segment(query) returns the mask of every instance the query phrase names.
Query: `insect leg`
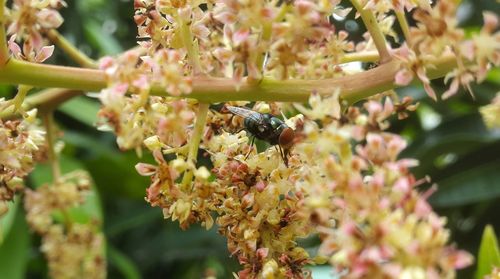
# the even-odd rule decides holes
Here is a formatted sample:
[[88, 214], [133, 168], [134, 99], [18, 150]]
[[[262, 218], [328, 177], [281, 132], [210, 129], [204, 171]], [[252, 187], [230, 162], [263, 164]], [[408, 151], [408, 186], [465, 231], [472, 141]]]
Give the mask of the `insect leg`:
[[288, 160], [287, 155], [286, 153], [280, 145], [278, 145], [279, 150], [282, 160], [283, 158], [283, 162], [284, 162], [286, 167], [288, 167]]
[[249, 156], [251, 152], [252, 151], [254, 146], [255, 136], [252, 136], [250, 147], [250, 149], [248, 153], [246, 154], [245, 159], [246, 160]]

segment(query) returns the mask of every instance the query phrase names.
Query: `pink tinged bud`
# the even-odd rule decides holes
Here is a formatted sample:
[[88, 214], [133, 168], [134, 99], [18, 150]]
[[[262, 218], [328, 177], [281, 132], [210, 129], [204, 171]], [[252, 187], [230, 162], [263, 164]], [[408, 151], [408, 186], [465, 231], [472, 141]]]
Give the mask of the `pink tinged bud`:
[[268, 255], [269, 251], [269, 248], [259, 248], [258, 250], [257, 248], [256, 254], [259, 259], [260, 260], [261, 260], [265, 259]]
[[457, 269], [461, 269], [467, 267], [471, 265], [473, 261], [473, 257], [468, 253], [464, 251], [457, 251], [453, 256], [452, 258], [454, 262], [454, 267]]
[[314, 8], [314, 4], [312, 2], [301, 0], [297, 1], [295, 1], [295, 6], [299, 14], [303, 16], [313, 12]]
[[148, 90], [149, 86], [149, 82], [146, 76], [145, 75], [141, 75], [139, 78], [135, 79], [132, 83], [133, 86], [142, 90]]
[[497, 27], [499, 22], [499, 18], [498, 17], [495, 13], [487, 11], [485, 11], [484, 13], [483, 11], [484, 25], [482, 31], [489, 33], [493, 33]]
[[357, 234], [357, 228], [355, 223], [351, 221], [349, 221], [344, 224], [343, 224], [341, 228], [342, 232], [346, 234], [347, 235], [352, 236], [356, 234]]
[[24, 56], [29, 57], [30, 57], [33, 51], [33, 45], [31, 41], [30, 40], [26, 40], [23, 45], [23, 50]]
[[207, 39], [210, 34], [210, 30], [200, 21], [192, 25], [191, 29], [194, 35], [199, 38], [202, 39]]
[[126, 95], [124, 94], [128, 91], [128, 87], [129, 87], [127, 83], [120, 83], [111, 88], [112, 90], [111, 92], [116, 95], [121, 96]]
[[265, 190], [266, 186], [266, 184], [262, 181], [260, 181], [256, 183], [255, 187], [258, 192], [263, 192]]
[[153, 175], [156, 171], [157, 170], [156, 166], [144, 163], [139, 163], [135, 165], [135, 167], [138, 173], [142, 176], [149, 176]]
[[54, 45], [50, 46], [48, 46], [42, 47], [42, 48], [35, 58], [35, 62], [41, 63], [48, 59], [48, 58], [52, 56], [54, 49]]
[[234, 69], [233, 76], [233, 80], [237, 82], [238, 83], [242, 81], [245, 70], [245, 65], [242, 63], [236, 63]]
[[[43, 39], [40, 33], [38, 32], [33, 32], [31, 33], [30, 34], [29, 39], [31, 42], [34, 48], [35, 49], [39, 49], [43, 47]], [[25, 55], [28, 55], [28, 53], [25, 53]]]
[[406, 193], [410, 191], [411, 189], [411, 187], [409, 183], [407, 178], [403, 177], [396, 181], [393, 187], [393, 190], [400, 191], [398, 192]]
[[424, 88], [424, 89], [428, 95], [430, 97], [435, 101], [437, 101], [437, 97], [435, 92], [431, 86], [430, 83], [425, 83], [423, 84]]
[[234, 55], [232, 51], [224, 48], [217, 48], [212, 52], [216, 59], [218, 59], [220, 62], [225, 63], [231, 62], [234, 58]]
[[159, 180], [157, 180], [148, 188], [146, 189], [147, 199], [149, 201], [154, 201], [160, 194], [161, 189], [161, 185]]
[[367, 135], [367, 146], [371, 149], [376, 152], [381, 148], [383, 140], [381, 136], [377, 134], [376, 134], [371, 133]]
[[243, 42], [247, 40], [250, 34], [250, 30], [247, 28], [242, 28], [238, 30], [233, 34], [232, 39], [233, 43], [237, 46], [241, 44]]
[[56, 10], [48, 9], [43, 9], [37, 13], [38, 23], [39, 24], [44, 28], [57, 28], [61, 26], [64, 20], [63, 19], [61, 15]]
[[407, 145], [405, 139], [404, 141], [401, 137], [395, 136], [389, 141], [388, 146], [388, 150], [386, 151], [390, 154], [388, 154], [391, 159], [391, 160], [395, 161], [397, 157], [402, 150], [406, 148]]
[[232, 23], [236, 22], [236, 15], [232, 13], [228, 12], [220, 12], [222, 13], [215, 14], [214, 17], [217, 20], [227, 25], [234, 24]]
[[113, 66], [114, 64], [114, 59], [112, 57], [108, 56], [101, 58], [99, 65], [99, 69], [104, 70], [105, 70]]
[[158, 164], [166, 164], [166, 162], [160, 149], [155, 149], [153, 152], [153, 156], [155, 160]]
[[134, 0], [134, 9], [146, 8], [145, 4], [143, 0]]
[[387, 198], [382, 198], [379, 203], [379, 207], [381, 210], [388, 209], [389, 209], [391, 205], [391, 201]]
[[261, 9], [261, 15], [264, 19], [271, 20], [275, 17], [275, 13], [273, 9], [266, 7]]
[[476, 53], [476, 46], [473, 41], [469, 40], [462, 43], [460, 48], [461, 52], [462, 55], [469, 60], [473, 60]]
[[20, 46], [15, 42], [16, 36], [16, 34], [15, 34], [11, 36], [8, 42], [8, 46], [12, 54], [18, 58], [22, 55], [22, 52]]
[[452, 80], [452, 81], [449, 88], [443, 93], [442, 98], [444, 100], [445, 100], [456, 94], [458, 91], [460, 83], [458, 77], [457, 77]]
[[405, 68], [398, 71], [395, 76], [395, 82], [397, 85], [404, 86], [409, 84], [413, 79], [413, 73], [407, 69]]

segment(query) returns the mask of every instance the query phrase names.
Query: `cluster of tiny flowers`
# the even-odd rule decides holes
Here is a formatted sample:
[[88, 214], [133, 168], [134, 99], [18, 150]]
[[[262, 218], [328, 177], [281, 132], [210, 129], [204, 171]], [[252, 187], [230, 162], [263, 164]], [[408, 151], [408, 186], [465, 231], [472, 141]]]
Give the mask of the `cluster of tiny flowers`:
[[[99, 124], [99, 129], [112, 129], [117, 135], [117, 141], [120, 148], [125, 149], [140, 148], [145, 138], [158, 134], [167, 146], [177, 147], [185, 143], [187, 136], [186, 131], [188, 126], [192, 124], [194, 114], [190, 105], [184, 100], [170, 101], [165, 98], [150, 96], [151, 82], [155, 82], [175, 93], [184, 94], [191, 92], [191, 83], [189, 78], [184, 77], [182, 67], [179, 61], [182, 57], [179, 52], [172, 50], [163, 50], [157, 52], [153, 57], [147, 56], [141, 57], [139, 51], [128, 51], [116, 59], [108, 57], [101, 60], [101, 68], [105, 71], [108, 78], [108, 87], [100, 92], [99, 98], [103, 106], [99, 113], [101, 120]], [[152, 72], [152, 77], [146, 74]]]
[[[286, 166], [282, 161], [279, 150], [273, 146], [258, 154], [249, 144], [247, 132], [229, 133], [242, 125], [241, 120], [229, 114], [209, 112], [200, 147], [211, 160], [211, 169], [195, 165], [190, 156], [197, 142], [188, 142], [193, 130], [195, 106], [185, 99], [150, 96], [161, 87], [176, 98], [192, 92], [191, 77], [203, 75], [232, 78], [239, 82], [270, 76], [280, 79], [323, 79], [347, 74], [341, 66], [344, 57], [353, 51], [362, 52], [375, 49], [376, 41], [366, 32], [364, 41], [354, 44], [345, 31], [337, 30], [330, 20], [332, 14], [346, 16], [351, 10], [339, 7], [340, 1], [242, 1], [134, 0], [135, 20], [138, 27], [140, 49], [127, 52], [116, 59], [105, 58], [100, 66], [108, 76], [108, 87], [100, 92], [102, 127], [109, 127], [117, 134], [119, 146], [125, 149], [147, 147], [153, 154], [156, 164], [138, 163], [136, 168], [140, 175], [152, 177], [146, 198], [151, 205], [162, 208], [164, 217], [177, 220], [184, 229], [197, 222], [208, 228], [217, 223], [220, 233], [227, 238], [229, 252], [237, 257], [243, 268], [238, 274], [239, 278], [309, 277], [302, 267], [326, 257], [346, 278], [391, 277], [453, 278], [455, 270], [470, 264], [470, 256], [447, 245], [449, 236], [444, 221], [433, 212], [426, 200], [434, 188], [421, 194], [418, 188], [427, 180], [417, 180], [408, 170], [418, 162], [397, 157], [407, 144], [401, 137], [385, 132], [393, 115], [403, 118], [417, 108], [408, 97], [400, 101], [389, 98], [369, 101], [361, 108], [351, 107], [343, 114], [338, 99], [341, 92], [333, 91], [329, 99], [312, 94], [309, 106], [295, 105], [302, 114], [288, 120], [287, 124], [295, 130], [295, 146]], [[408, 29], [409, 36], [399, 49], [390, 51], [391, 58], [401, 62], [395, 80], [397, 85], [407, 85], [415, 76], [423, 82], [425, 90], [433, 99], [437, 99], [426, 72], [444, 55], [456, 57], [458, 66], [445, 77], [452, 82], [442, 98], [454, 95], [460, 85], [468, 88], [471, 81], [482, 81], [488, 68], [499, 63], [499, 38], [497, 17], [491, 13], [484, 13], [485, 23], [481, 31], [468, 39], [456, 23], [457, 1], [442, 0], [432, 6], [426, 0], [370, 0], [357, 3], [373, 12], [383, 35], [398, 39], [393, 28], [395, 18], [393, 14], [412, 10], [417, 25]], [[319, 234], [322, 244], [319, 255], [313, 256], [297, 245], [297, 239]], [[258, 104], [262, 108], [275, 111], [277, 104]], [[174, 159], [165, 160], [166, 154]]]
[[106, 278], [106, 267], [104, 255], [104, 237], [99, 231], [99, 225], [92, 221], [84, 224], [76, 223], [69, 219], [68, 211], [83, 204], [85, 200], [85, 196], [90, 189], [90, 178], [86, 172], [76, 171], [65, 175], [52, 185], [45, 184], [34, 190], [26, 190], [25, 201], [26, 217], [30, 227], [43, 238], [41, 248], [47, 259], [51, 278]]
[[[208, 228], [214, 223], [213, 216], [221, 234], [227, 238], [229, 253], [237, 257], [243, 268], [238, 274], [238, 278], [282, 278], [307, 278], [310, 274], [303, 269], [304, 265], [319, 262], [326, 258], [347, 278], [367, 278], [373, 275], [390, 278], [419, 275], [429, 278], [451, 278], [456, 269], [466, 266], [472, 261], [468, 254], [447, 245], [449, 234], [444, 227], [445, 221], [434, 214], [426, 200], [433, 190], [421, 194], [416, 188], [426, 180], [416, 180], [408, 170], [418, 162], [410, 159], [398, 159], [399, 152], [407, 145], [401, 137], [383, 131], [388, 127], [388, 118], [402, 110], [387, 97], [383, 104], [375, 100], [366, 102], [363, 110], [353, 107], [342, 115], [337, 93], [323, 100], [318, 94], [312, 96], [308, 107], [298, 105], [297, 109], [304, 114], [288, 119], [286, 123], [296, 131], [296, 143], [287, 166], [282, 162], [279, 151], [273, 146], [257, 154], [248, 143], [248, 135], [244, 131], [234, 134], [227, 133], [234, 125], [234, 117], [226, 114], [211, 113], [204, 134], [202, 146], [211, 159], [213, 179], [205, 167], [197, 168], [184, 160], [181, 153], [177, 159], [167, 162], [162, 155], [167, 150], [159, 144], [153, 144], [157, 149], [153, 151], [158, 165], [140, 164], [135, 166], [141, 175], [151, 176], [153, 182], [147, 191], [147, 199], [152, 205], [161, 207], [166, 218], [178, 219], [183, 229], [195, 222], [200, 222]], [[322, 243], [319, 255], [311, 255], [296, 244], [298, 240], [318, 233]], [[177, 182], [187, 170], [195, 172], [195, 182], [185, 185]], [[404, 104], [410, 110], [414, 109], [410, 104]]]
[[29, 174], [33, 169], [35, 162], [42, 160], [45, 156], [45, 151], [44, 141], [45, 143], [44, 131], [37, 125], [36, 116], [36, 109], [25, 113], [26, 118], [19, 120], [0, 120], [0, 217], [7, 212], [7, 202], [12, 201], [15, 193], [23, 188], [23, 178]]
[[456, 19], [457, 7], [456, 1], [450, 0], [440, 0], [433, 8], [429, 5], [422, 5], [412, 14], [418, 26], [410, 28], [410, 37], [400, 50], [394, 57], [404, 62], [402, 68], [395, 77], [396, 84], [405, 85], [409, 84], [415, 75], [421, 80], [428, 95], [436, 101], [437, 96], [431, 85], [426, 73], [426, 68], [432, 67], [433, 63], [445, 54], [454, 56], [457, 60], [457, 67], [446, 75], [445, 81], [452, 80], [447, 91], [443, 93], [442, 98], [445, 99], [455, 95], [461, 85], [472, 94], [470, 83], [483, 81], [491, 64], [496, 66], [500, 65], [500, 33], [498, 29], [498, 16], [490, 12], [484, 12], [484, 25], [480, 32], [472, 35], [470, 39], [466, 39], [463, 29], [458, 28]]
[[[9, 47], [15, 56], [24, 60], [35, 61], [39, 62], [47, 58], [53, 52], [53, 47], [44, 47], [43, 33], [48, 30], [57, 28], [63, 23], [63, 19], [57, 10], [63, 7], [66, 7], [66, 3], [62, 0], [14, 0], [11, 9], [7, 9], [7, 35], [10, 35]], [[21, 48], [16, 44], [15, 41], [24, 41], [24, 55], [21, 51]], [[39, 59], [35, 59], [32, 53], [36, 53]]]

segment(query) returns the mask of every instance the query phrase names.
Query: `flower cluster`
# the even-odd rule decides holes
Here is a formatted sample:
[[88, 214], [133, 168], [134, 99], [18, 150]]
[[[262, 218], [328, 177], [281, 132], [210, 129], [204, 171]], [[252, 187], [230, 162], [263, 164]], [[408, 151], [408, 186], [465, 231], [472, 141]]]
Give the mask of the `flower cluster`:
[[[152, 205], [163, 208], [164, 216], [180, 222], [182, 229], [194, 222], [200, 222], [208, 228], [214, 223], [213, 215], [221, 233], [227, 238], [229, 252], [237, 257], [243, 268], [238, 274], [239, 278], [274, 277], [304, 278], [310, 276], [302, 267], [328, 257], [339, 272], [345, 270], [345, 278], [366, 278], [373, 275], [390, 278], [419, 274], [432, 278], [446, 278], [453, 275], [456, 269], [468, 265], [471, 260], [470, 256], [447, 245], [449, 235], [444, 227], [445, 221], [433, 213], [426, 200], [433, 190], [421, 194], [417, 187], [426, 180], [416, 180], [408, 170], [418, 162], [410, 159], [397, 159], [406, 144], [399, 136], [385, 132], [390, 116], [403, 111], [402, 106], [398, 107], [387, 97], [382, 104], [375, 100], [366, 102], [363, 110], [353, 107], [342, 115], [337, 95], [323, 99], [318, 95], [312, 96], [308, 107], [296, 106], [306, 117], [299, 115], [288, 120], [288, 125], [296, 130], [296, 142], [287, 167], [282, 161], [277, 148], [271, 147], [262, 152], [255, 152], [248, 144], [248, 134], [243, 131], [231, 135], [218, 127], [229, 127], [234, 124], [227, 115], [212, 113], [206, 126], [202, 146], [210, 156], [213, 166], [211, 173], [215, 176], [212, 180], [206, 167], [197, 168], [184, 160], [181, 153], [177, 159], [167, 162], [163, 157], [161, 145], [155, 144], [154, 153], [158, 166], [139, 163], [136, 167], [140, 174], [152, 176], [152, 183], [147, 192], [147, 199]], [[318, 255], [311, 255], [297, 244], [296, 240], [318, 234], [323, 244]], [[195, 173], [195, 181], [187, 186], [178, 181], [188, 168]], [[405, 104], [410, 111], [414, 108], [409, 104]]]
[[[185, 143], [187, 136], [186, 132], [187, 126], [191, 125], [194, 117], [189, 104], [184, 100], [173, 101], [169, 102], [166, 98], [150, 97], [151, 82], [155, 82], [163, 86], [173, 93], [183, 94], [191, 92], [190, 78], [184, 77], [182, 67], [179, 61], [182, 56], [174, 50], [166, 51], [157, 51], [154, 57], [141, 57], [139, 51], [129, 51], [116, 59], [108, 57], [102, 60], [101, 67], [106, 73], [108, 78], [108, 87], [100, 92], [99, 98], [103, 106], [99, 113], [101, 120], [99, 124], [100, 129], [112, 129], [117, 135], [118, 146], [123, 149], [140, 148], [144, 139], [158, 134], [166, 145], [177, 147]], [[147, 73], [153, 73], [152, 81], [148, 79]], [[129, 97], [127, 93], [133, 93]]]
[[437, 101], [437, 96], [431, 86], [425, 70], [443, 55], [452, 55], [456, 57], [457, 67], [449, 72], [445, 77], [445, 81], [452, 80], [447, 91], [443, 93], [442, 98], [446, 99], [456, 94], [460, 86], [464, 87], [472, 94], [470, 86], [471, 82], [482, 82], [491, 64], [496, 66], [500, 65], [500, 34], [498, 30], [498, 16], [490, 12], [484, 12], [484, 26], [478, 34], [473, 34], [471, 39], [466, 39], [464, 31], [458, 28], [456, 19], [457, 7], [456, 2], [451, 0], [441, 0], [433, 7], [423, 5], [415, 10], [414, 17], [418, 26], [410, 28], [410, 37], [399, 53], [394, 56], [403, 62], [403, 66], [395, 78], [396, 84], [407, 85], [413, 78], [414, 73], [421, 80], [428, 95]]
[[86, 172], [76, 171], [65, 175], [52, 185], [46, 184], [41, 186], [35, 190], [27, 190], [24, 202], [27, 214], [27, 220], [30, 227], [43, 238], [41, 249], [47, 259], [51, 278], [76, 278], [80, 277], [93, 278], [106, 278], [106, 267], [103, 248], [104, 242], [103, 236], [99, 231], [99, 225], [93, 221], [86, 223], [77, 223], [71, 220], [68, 211], [83, 204], [85, 200], [85, 196], [90, 189], [90, 178]]
[[44, 131], [37, 125], [36, 116], [36, 109], [26, 113], [26, 118], [19, 120], [8, 120], [4, 121], [0, 120], [0, 217], [7, 211], [7, 202], [12, 200], [16, 192], [23, 188], [23, 178], [29, 174], [32, 170], [36, 161], [42, 160], [45, 156], [45, 150], [44, 141], [45, 143]]
[[[50, 51], [44, 47], [43, 33], [48, 30], [57, 28], [63, 23], [63, 19], [57, 10], [67, 5], [64, 0], [14, 0], [11, 10], [7, 10], [7, 35], [11, 35], [9, 45], [11, 49], [16, 57], [26, 58], [30, 56], [32, 51], [39, 53], [45, 54]], [[24, 56], [20, 55], [20, 47], [14, 42], [24, 40]], [[33, 61], [30, 58], [25, 60]]]
[[497, 93], [496, 97], [492, 100], [491, 104], [484, 106], [480, 109], [480, 113], [481, 113], [485, 123], [488, 128], [493, 129], [500, 129], [500, 93]]

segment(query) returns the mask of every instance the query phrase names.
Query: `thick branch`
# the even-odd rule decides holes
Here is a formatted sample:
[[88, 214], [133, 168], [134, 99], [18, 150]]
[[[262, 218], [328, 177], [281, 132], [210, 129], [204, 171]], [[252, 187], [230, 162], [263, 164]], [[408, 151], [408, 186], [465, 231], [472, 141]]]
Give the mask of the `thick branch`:
[[[269, 78], [264, 78], [261, 83], [244, 83], [239, 85], [239, 90], [237, 91], [238, 84], [230, 78], [193, 77], [193, 90], [191, 94], [184, 96], [208, 103], [240, 100], [259, 101], [303, 102], [308, 100], [311, 92], [317, 92], [321, 94], [331, 94], [336, 87], [340, 89], [342, 98], [352, 103], [372, 95], [397, 87], [394, 83], [394, 77], [400, 67], [400, 63], [397, 59], [364, 72], [337, 78], [317, 80], [276, 80]], [[0, 70], [0, 83], [15, 84], [25, 84], [40, 87], [65, 88], [86, 91], [99, 91], [107, 86], [104, 72], [98, 70], [37, 64], [11, 59], [5, 67]], [[432, 63], [433, 67], [427, 68], [427, 74], [430, 79], [442, 77], [456, 66], [456, 57], [448, 55], [440, 58]], [[169, 95], [163, 87], [153, 86], [151, 95], [165, 96]]]

